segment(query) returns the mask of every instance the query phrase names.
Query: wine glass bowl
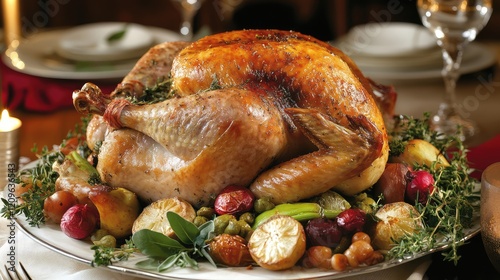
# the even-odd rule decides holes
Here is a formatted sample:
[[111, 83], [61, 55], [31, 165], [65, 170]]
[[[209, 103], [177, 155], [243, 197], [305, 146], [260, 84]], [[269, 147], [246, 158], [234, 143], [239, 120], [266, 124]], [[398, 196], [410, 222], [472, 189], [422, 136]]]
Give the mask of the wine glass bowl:
[[182, 20], [181, 25], [179, 29], [180, 34], [184, 36], [188, 40], [192, 40], [193, 36], [193, 26], [194, 18], [196, 14], [201, 7], [203, 0], [171, 0], [178, 8], [181, 12]]
[[441, 133], [458, 135], [464, 140], [476, 134], [477, 130], [476, 124], [471, 120], [463, 118], [458, 112], [455, 94], [456, 83], [460, 75], [460, 66], [464, 49], [467, 44], [475, 39], [480, 30], [484, 27], [489, 20], [492, 12], [492, 5], [491, 0], [418, 0], [417, 6], [423, 25], [433, 32], [442, 51], [443, 63], [442, 74], [445, 86], [445, 94], [443, 102], [439, 105], [438, 112], [431, 120], [433, 128]]

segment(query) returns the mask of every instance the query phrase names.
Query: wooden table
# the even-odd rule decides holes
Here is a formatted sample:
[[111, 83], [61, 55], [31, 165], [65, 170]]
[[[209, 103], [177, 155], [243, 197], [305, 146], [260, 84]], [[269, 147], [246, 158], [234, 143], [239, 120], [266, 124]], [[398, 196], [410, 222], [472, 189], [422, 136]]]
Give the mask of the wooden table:
[[51, 148], [53, 145], [58, 144], [65, 138], [68, 132], [74, 129], [76, 124], [80, 123], [82, 116], [74, 108], [69, 108], [47, 113], [37, 113], [22, 111], [17, 111], [11, 112], [11, 115], [19, 118], [22, 122], [20, 141], [20, 156], [28, 158], [32, 160], [36, 159], [36, 154], [33, 153], [32, 149], [36, 146], [39, 150], [45, 146]]

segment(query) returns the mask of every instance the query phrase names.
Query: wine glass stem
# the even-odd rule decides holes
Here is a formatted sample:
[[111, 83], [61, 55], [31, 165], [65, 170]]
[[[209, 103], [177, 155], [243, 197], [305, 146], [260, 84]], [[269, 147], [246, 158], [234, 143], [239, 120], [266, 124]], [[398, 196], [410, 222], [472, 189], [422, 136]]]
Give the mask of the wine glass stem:
[[450, 116], [457, 115], [456, 94], [455, 92], [456, 88], [456, 83], [460, 75], [459, 70], [461, 62], [463, 51], [463, 44], [442, 44], [443, 51], [442, 52], [444, 63], [442, 74], [444, 81], [446, 93], [444, 98], [444, 102], [439, 109], [439, 114], [443, 116], [445, 120]]
[[182, 15], [183, 21], [180, 28], [180, 32], [186, 39], [191, 40], [193, 36], [193, 23], [194, 17], [196, 13], [196, 10], [190, 8], [188, 9], [183, 9], [182, 11]]

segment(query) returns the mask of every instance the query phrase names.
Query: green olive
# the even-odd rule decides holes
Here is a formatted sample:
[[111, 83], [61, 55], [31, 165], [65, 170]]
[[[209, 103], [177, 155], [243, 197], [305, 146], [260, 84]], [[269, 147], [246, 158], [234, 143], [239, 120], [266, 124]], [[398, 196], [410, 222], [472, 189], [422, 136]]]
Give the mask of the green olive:
[[208, 207], [204, 206], [199, 209], [196, 214], [199, 216], [202, 216], [207, 218], [208, 219], [212, 219], [215, 213], [214, 209], [212, 207]]
[[228, 214], [224, 214], [224, 215], [217, 216], [214, 220], [214, 233], [217, 235], [223, 234], [225, 230], [231, 220], [237, 221], [236, 220], [236, 218], [232, 215]]
[[255, 200], [254, 204], [254, 208], [255, 212], [260, 213], [262, 213], [275, 207], [275, 205], [274, 203], [270, 201], [270, 198], [264, 197], [256, 200]]
[[109, 248], [115, 248], [116, 246], [116, 239], [114, 236], [110, 235], [106, 235], [99, 239], [100, 240], [93, 241], [94, 245], [96, 245]]
[[99, 229], [93, 233], [91, 237], [91, 241], [97, 241], [101, 239], [105, 236], [109, 234], [107, 230], [103, 229]]
[[231, 219], [228, 224], [226, 228], [224, 229], [224, 233], [232, 235], [239, 235], [241, 228], [241, 226], [236, 219]]
[[208, 221], [209, 219], [205, 218], [207, 217], [201, 216], [196, 216], [193, 221], [194, 222], [192, 223], [198, 227], [202, 225]]
[[244, 212], [239, 218], [240, 221], [244, 221], [248, 224], [251, 225], [253, 224], [255, 220], [255, 216], [252, 213], [248, 212]]
[[241, 237], [245, 238], [250, 235], [252, 231], [252, 227], [246, 222], [240, 219], [238, 222], [239, 226], [240, 226], [240, 230], [238, 235], [242, 236]]

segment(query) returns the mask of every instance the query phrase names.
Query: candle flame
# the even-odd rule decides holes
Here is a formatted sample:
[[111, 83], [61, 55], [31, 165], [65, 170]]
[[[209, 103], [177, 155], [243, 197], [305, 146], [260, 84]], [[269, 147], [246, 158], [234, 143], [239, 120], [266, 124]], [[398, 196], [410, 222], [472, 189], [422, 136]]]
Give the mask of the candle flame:
[[1, 116], [0, 121], [9, 119], [10, 117], [9, 113], [7, 109], [4, 109], [2, 112]]
[[5, 109], [4, 109], [1, 114], [0, 121], [0, 132], [5, 132], [14, 130], [20, 127], [21, 126], [21, 122], [18, 118], [10, 117], [9, 112]]

